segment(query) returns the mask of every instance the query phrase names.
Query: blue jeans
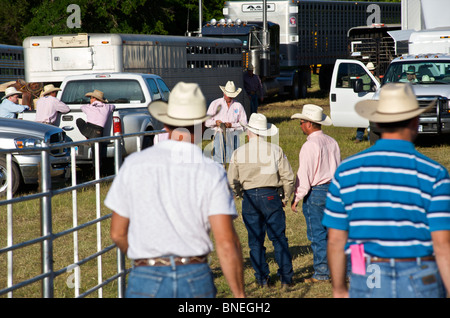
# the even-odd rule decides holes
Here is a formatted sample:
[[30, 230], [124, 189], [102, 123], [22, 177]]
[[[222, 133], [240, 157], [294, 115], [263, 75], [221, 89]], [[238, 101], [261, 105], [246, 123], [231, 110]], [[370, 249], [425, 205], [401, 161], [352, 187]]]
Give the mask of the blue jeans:
[[266, 259], [264, 243], [266, 232], [273, 245], [274, 249], [275, 259], [279, 267], [278, 274], [282, 283], [291, 284], [293, 275], [292, 258], [289, 249], [287, 238], [285, 234], [286, 222], [285, 214], [280, 196], [275, 188], [256, 188], [258, 189], [245, 190], [243, 195], [242, 210], [243, 219], [248, 232], [248, 242], [250, 249], [250, 258], [252, 266], [255, 271], [255, 277], [258, 283], [263, 284], [269, 277], [270, 271]]
[[445, 289], [436, 264], [434, 261], [415, 262], [391, 262], [382, 263], [367, 263], [366, 275], [360, 275], [352, 273], [350, 280], [349, 296], [352, 298], [367, 298], [365, 297], [376, 298], [440, 298], [445, 297]]
[[128, 298], [214, 298], [217, 292], [214, 283], [213, 275], [208, 264], [188, 264], [190, 265], [172, 266], [144, 266], [134, 267], [130, 272], [125, 296]]
[[[234, 150], [238, 148], [240, 144], [239, 137], [242, 131], [235, 131], [231, 132], [227, 132], [226, 134], [226, 140], [223, 133], [217, 132], [214, 138], [214, 145], [213, 160], [220, 163], [229, 162], [232, 154]], [[225, 148], [225, 153], [224, 151]]]
[[257, 110], [259, 105], [258, 100], [258, 95], [256, 94], [252, 94], [254, 95], [250, 95], [250, 105], [251, 111], [250, 115], [254, 113], [257, 113]]
[[307, 229], [307, 238], [311, 243], [311, 247], [313, 254], [313, 263], [314, 273], [312, 277], [319, 280], [328, 280], [330, 276], [327, 259], [327, 228], [322, 225], [322, 220], [324, 213], [327, 192], [329, 184], [314, 186], [310, 191], [307, 196], [304, 196], [302, 208], [306, 223]]

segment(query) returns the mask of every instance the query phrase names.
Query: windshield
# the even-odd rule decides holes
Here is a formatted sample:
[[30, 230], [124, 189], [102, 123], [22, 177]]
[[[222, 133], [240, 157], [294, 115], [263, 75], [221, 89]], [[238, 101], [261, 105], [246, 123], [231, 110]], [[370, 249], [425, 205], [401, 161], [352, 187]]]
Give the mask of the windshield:
[[450, 84], [450, 60], [442, 60], [434, 62], [434, 61], [429, 60], [427, 61], [408, 61], [392, 63], [388, 69], [384, 77], [384, 83], [395, 82], [407, 82], [423, 84]]
[[87, 80], [69, 81], [64, 89], [61, 101], [67, 104], [86, 104], [90, 103], [89, 98], [85, 96], [86, 93], [94, 91], [96, 89], [102, 91], [109, 103], [116, 104], [141, 103], [145, 103], [145, 98], [140, 85], [138, 81], [125, 79], [102, 79], [96, 80], [91, 79]]

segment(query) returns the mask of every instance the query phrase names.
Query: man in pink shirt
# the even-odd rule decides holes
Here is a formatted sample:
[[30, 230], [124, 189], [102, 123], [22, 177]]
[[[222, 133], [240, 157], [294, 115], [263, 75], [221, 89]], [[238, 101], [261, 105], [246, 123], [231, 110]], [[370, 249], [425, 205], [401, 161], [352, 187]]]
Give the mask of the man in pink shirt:
[[[238, 148], [240, 144], [239, 139], [244, 130], [243, 127], [247, 126], [247, 116], [242, 104], [234, 100], [242, 90], [241, 88], [236, 88], [233, 81], [228, 81], [226, 86], [220, 86], [220, 88], [223, 92], [223, 97], [217, 99], [210, 103], [207, 114], [211, 116], [205, 123], [205, 126], [214, 130], [214, 153], [213, 157], [215, 161], [222, 163], [229, 162], [233, 151]], [[219, 108], [221, 109], [217, 112]]]
[[87, 120], [85, 121], [79, 117], [76, 121], [77, 126], [82, 134], [88, 139], [97, 138], [103, 136], [103, 129], [112, 112], [113, 112], [116, 106], [111, 104], [107, 104], [106, 105], [107, 101], [104, 97], [103, 91], [95, 90], [86, 94], [85, 96], [90, 97], [90, 104], [85, 105], [81, 106], [81, 110], [86, 114]]
[[307, 135], [307, 140], [303, 145], [299, 154], [299, 167], [297, 175], [294, 197], [291, 208], [293, 212], [297, 212], [297, 204], [303, 199], [302, 208], [307, 227], [307, 236], [311, 243], [311, 248], [313, 252], [313, 263], [314, 273], [312, 277], [304, 281], [311, 282], [326, 281], [330, 279], [330, 276], [327, 259], [327, 230], [321, 223], [323, 217], [328, 187], [340, 162], [340, 149], [336, 141], [331, 137], [323, 133], [321, 129], [322, 125], [330, 126], [332, 123], [331, 119], [323, 113], [323, 109], [317, 105], [307, 104], [303, 108], [301, 114], [293, 114], [290, 119], [300, 119], [301, 128], [304, 134]]
[[54, 125], [58, 118], [58, 113], [67, 113], [71, 110], [66, 104], [56, 98], [57, 92], [61, 90], [60, 88], [56, 88], [53, 84], [45, 85], [42, 93], [42, 97], [39, 98], [36, 103], [36, 114], [35, 121], [38, 122]]

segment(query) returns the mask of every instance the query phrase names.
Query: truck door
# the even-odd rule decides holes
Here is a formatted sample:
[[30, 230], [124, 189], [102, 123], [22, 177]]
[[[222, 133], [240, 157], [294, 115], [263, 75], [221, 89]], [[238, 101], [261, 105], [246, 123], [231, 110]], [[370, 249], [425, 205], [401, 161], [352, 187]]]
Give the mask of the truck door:
[[337, 59], [335, 64], [330, 89], [330, 114], [334, 126], [343, 127], [358, 127], [365, 128], [369, 126], [368, 120], [358, 115], [354, 109], [356, 103], [362, 100], [368, 99], [372, 99], [376, 91], [380, 88], [380, 84], [376, 78], [365, 66], [362, 62], [355, 60], [341, 60]]

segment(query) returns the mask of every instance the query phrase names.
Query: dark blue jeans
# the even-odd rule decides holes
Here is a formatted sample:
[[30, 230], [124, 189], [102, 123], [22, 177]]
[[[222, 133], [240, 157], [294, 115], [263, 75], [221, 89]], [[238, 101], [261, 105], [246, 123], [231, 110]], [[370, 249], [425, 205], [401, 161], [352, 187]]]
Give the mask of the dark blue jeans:
[[269, 267], [266, 261], [266, 250], [264, 243], [266, 232], [273, 245], [274, 249], [275, 259], [279, 267], [278, 274], [282, 283], [291, 284], [293, 275], [292, 258], [289, 249], [287, 238], [285, 234], [286, 222], [285, 214], [280, 196], [275, 188], [258, 188], [244, 191], [242, 206], [242, 213], [244, 222], [248, 232], [248, 241], [250, 249], [250, 258], [252, 266], [255, 271], [255, 278], [261, 284], [268, 279], [270, 272]]
[[311, 191], [304, 198], [302, 208], [307, 227], [307, 237], [311, 244], [313, 255], [313, 263], [314, 273], [312, 277], [319, 280], [329, 280], [329, 270], [327, 260], [327, 228], [322, 225], [322, 220], [324, 213], [327, 192], [329, 184], [314, 186]]

